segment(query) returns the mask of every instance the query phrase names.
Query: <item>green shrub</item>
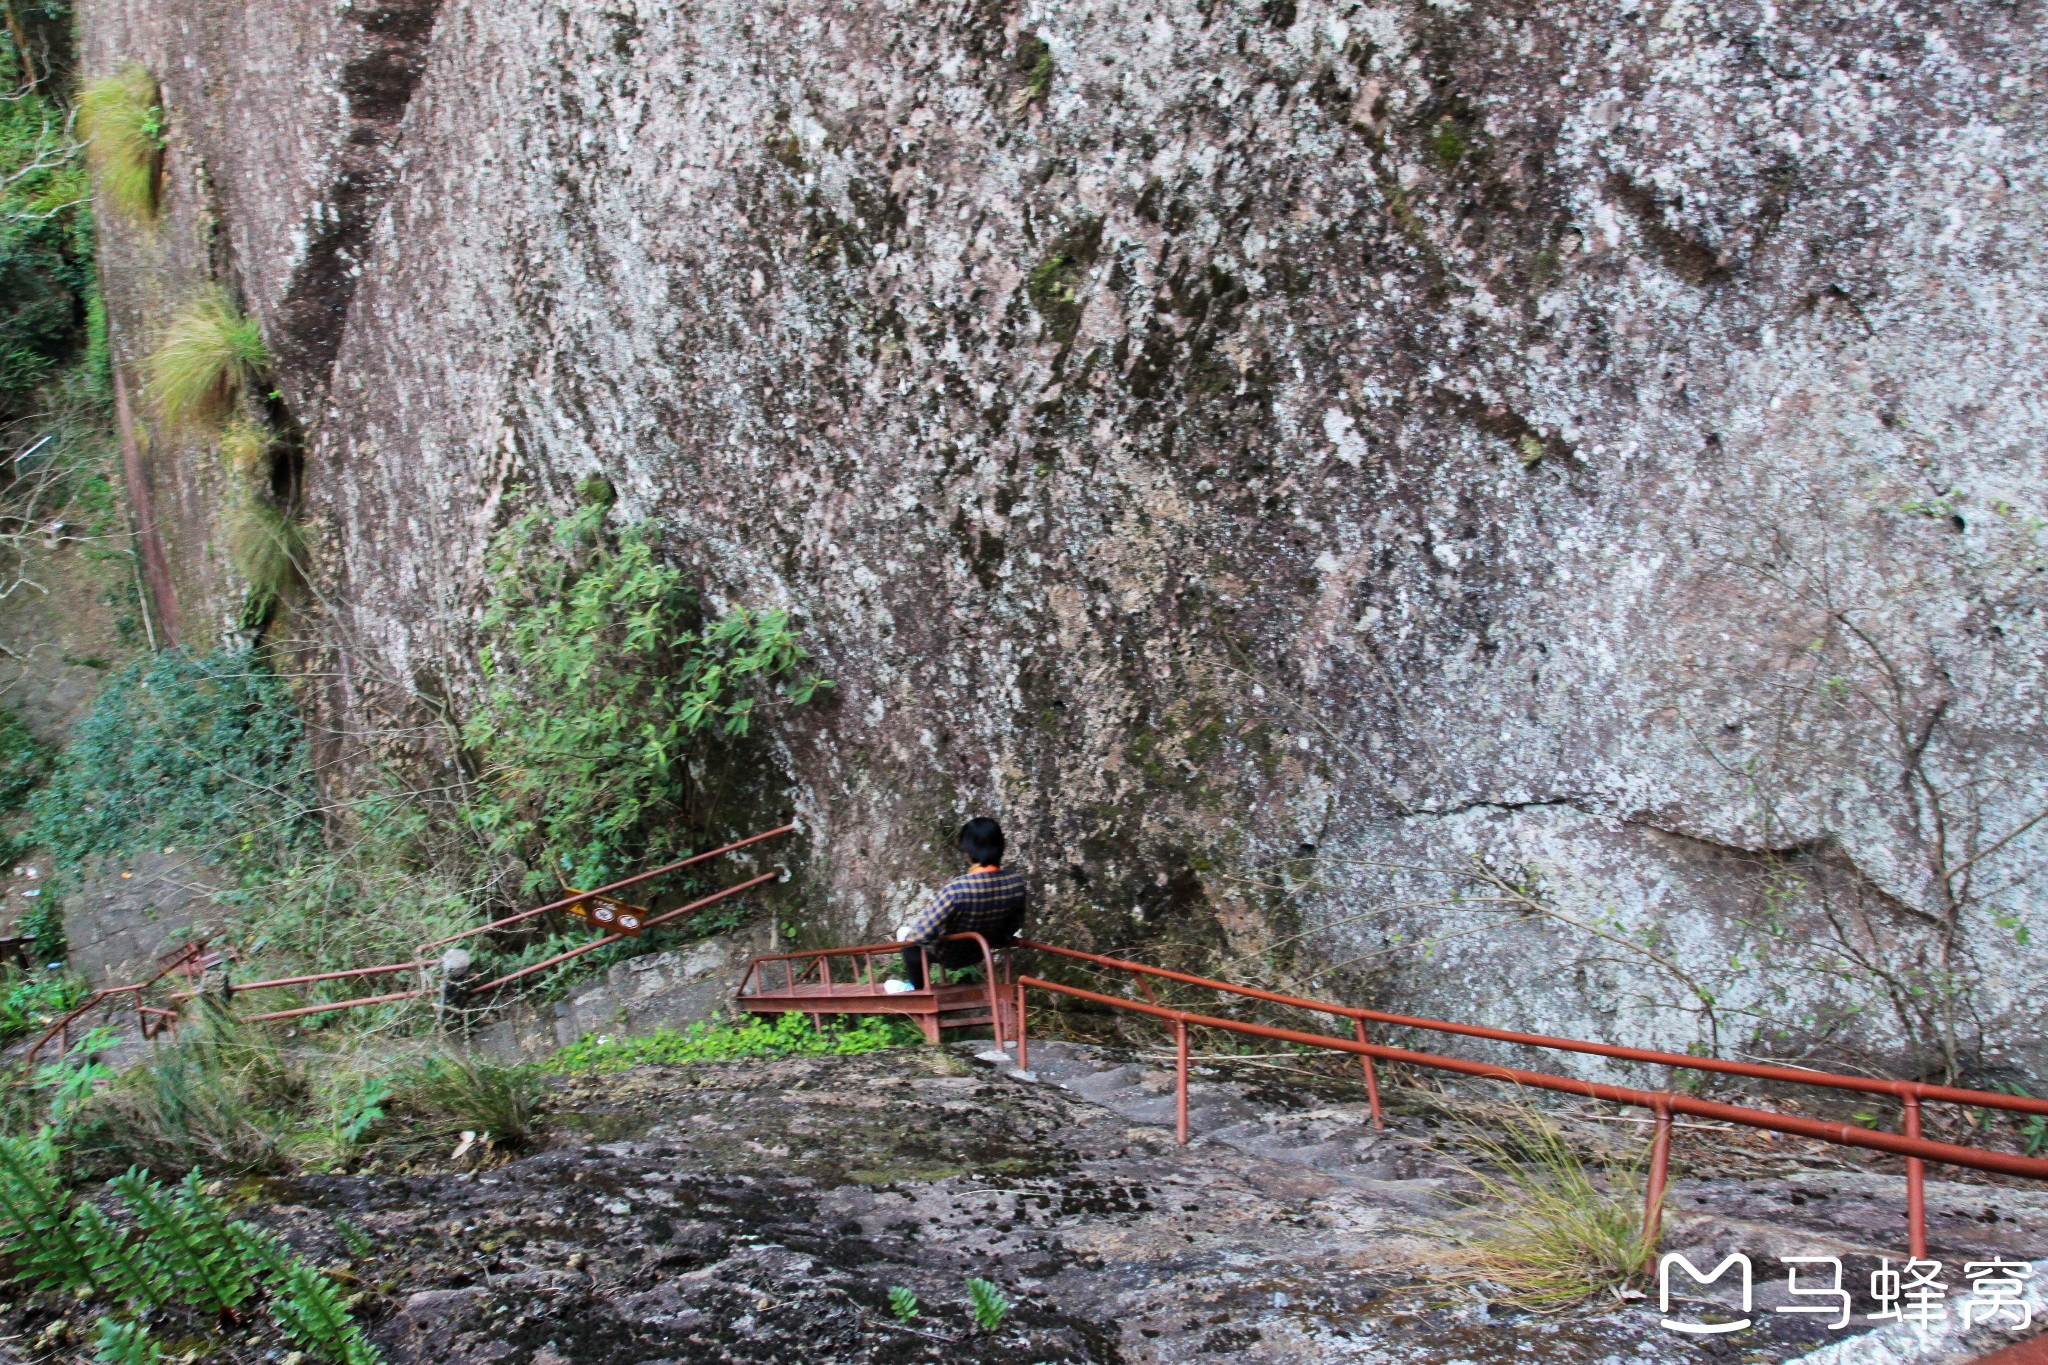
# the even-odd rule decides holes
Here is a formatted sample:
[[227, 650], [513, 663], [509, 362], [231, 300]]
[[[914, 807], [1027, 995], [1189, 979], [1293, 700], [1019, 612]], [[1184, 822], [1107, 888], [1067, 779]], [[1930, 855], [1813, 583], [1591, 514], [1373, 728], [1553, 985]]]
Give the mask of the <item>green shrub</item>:
[[163, 115], [157, 81], [141, 64], [129, 63], [114, 74], [90, 82], [79, 95], [79, 130], [87, 140], [89, 158], [110, 203], [131, 218], [146, 222], [156, 218], [163, 147]]
[[[476, 924], [478, 906], [501, 903], [500, 871], [477, 855], [474, 836], [448, 802], [374, 781], [363, 795], [334, 809], [330, 840], [298, 839], [267, 857], [221, 898], [236, 907], [233, 923], [237, 942], [248, 958], [307, 972], [409, 960], [417, 944]], [[306, 991], [307, 1002], [369, 994], [360, 981], [339, 981]], [[307, 1027], [322, 1026], [322, 1016], [306, 1019]]]
[[149, 390], [167, 427], [214, 426], [227, 422], [244, 394], [252, 390], [270, 361], [256, 323], [239, 312], [220, 289], [216, 288], [204, 292], [173, 315], [149, 361]]
[[678, 1064], [746, 1058], [859, 1054], [922, 1042], [923, 1033], [905, 1021], [885, 1016], [865, 1016], [848, 1028], [821, 1032], [812, 1026], [807, 1015], [789, 1012], [771, 1021], [756, 1015], [741, 1021], [698, 1022], [683, 1031], [662, 1028], [649, 1035], [619, 1038], [590, 1035], [557, 1051], [547, 1064], [559, 1072], [609, 1072], [647, 1064]]
[[60, 102], [41, 89], [21, 84], [21, 62], [9, 31], [0, 30], [0, 148], [0, 417], [10, 417], [40, 408], [40, 391], [78, 355], [89, 300], [94, 298], [90, 186]]
[[173, 649], [145, 657], [109, 681], [31, 803], [31, 838], [52, 852], [60, 871], [74, 871], [92, 858], [115, 858], [145, 847], [174, 846], [231, 867], [283, 862], [313, 842], [312, 812], [319, 808], [301, 727], [287, 686], [251, 651], [221, 651], [197, 658]]
[[12, 709], [0, 705], [0, 814], [18, 810], [29, 792], [43, 777], [49, 766], [49, 752], [32, 736]]
[[46, 967], [64, 962], [68, 956], [68, 946], [56, 883], [48, 883], [32, 908], [17, 921], [17, 930], [32, 942], [32, 959]]
[[480, 658], [489, 691], [463, 737], [483, 758], [483, 782], [471, 816], [500, 850], [523, 857], [531, 868], [526, 890], [546, 885], [553, 870], [580, 886], [594, 886], [643, 864], [661, 836], [684, 843], [691, 820], [691, 762], [713, 735], [744, 736], [763, 700], [802, 705], [831, 682], [800, 670], [809, 657], [785, 612], [734, 608], [706, 625], [697, 625], [696, 599], [677, 568], [660, 562], [649, 527], [604, 528], [608, 506], [600, 500], [559, 521], [531, 512], [495, 537], [487, 557], [493, 593], [484, 624], [497, 640]]

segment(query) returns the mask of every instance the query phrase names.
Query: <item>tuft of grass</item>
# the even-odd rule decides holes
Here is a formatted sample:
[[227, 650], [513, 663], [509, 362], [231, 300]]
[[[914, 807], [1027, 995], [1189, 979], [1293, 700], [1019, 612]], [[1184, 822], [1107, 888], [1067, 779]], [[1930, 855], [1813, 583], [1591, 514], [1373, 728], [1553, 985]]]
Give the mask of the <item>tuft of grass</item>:
[[87, 140], [88, 158], [111, 205], [139, 222], [153, 221], [157, 216], [163, 149], [163, 118], [158, 83], [143, 66], [131, 62], [113, 74], [92, 81], [83, 88], [78, 101], [79, 129]]
[[149, 391], [165, 424], [172, 427], [217, 426], [227, 421], [241, 399], [269, 366], [269, 356], [256, 323], [240, 312], [217, 287], [202, 293], [174, 314], [149, 360]]
[[248, 583], [252, 602], [266, 606], [284, 596], [299, 581], [305, 553], [303, 534], [299, 526], [274, 505], [258, 501], [248, 501], [229, 508], [225, 530], [230, 559], [237, 573]]
[[479, 1146], [502, 1153], [523, 1150], [538, 1140], [543, 1078], [535, 1067], [500, 1063], [472, 1054], [449, 1054], [425, 1057], [409, 1071], [398, 1074], [382, 1107], [403, 1124], [404, 1143], [440, 1146], [454, 1141], [463, 1133], [476, 1133]]
[[772, 1021], [753, 1016], [743, 1022], [727, 1020], [694, 1023], [685, 1032], [662, 1028], [649, 1035], [621, 1038], [588, 1036], [558, 1051], [546, 1065], [558, 1072], [616, 1071], [639, 1065], [668, 1065], [747, 1058], [860, 1054], [922, 1041], [922, 1035], [909, 1023], [873, 1015], [848, 1028], [821, 1032], [802, 1014], [788, 1013]]
[[159, 1050], [152, 1065], [131, 1067], [83, 1106], [76, 1120], [75, 1152], [82, 1163], [99, 1170], [116, 1170], [131, 1164], [169, 1176], [198, 1167], [227, 1172], [264, 1173], [283, 1170], [294, 1111], [305, 1103], [311, 1086], [302, 1064], [279, 1048], [276, 1039], [260, 1026], [244, 1025], [208, 1003], [195, 1021], [180, 1029], [176, 1042]]
[[1011, 1301], [995, 1283], [981, 1278], [970, 1278], [964, 1283], [969, 1296], [971, 1313], [978, 1325], [985, 1331], [992, 1333], [999, 1331], [1013, 1306]]
[[1431, 134], [1431, 148], [1438, 159], [1446, 168], [1453, 168], [1464, 158], [1468, 150], [1468, 143], [1456, 120], [1446, 116], [1438, 122]]
[[1625, 1285], [1639, 1275], [1655, 1250], [1643, 1244], [1641, 1164], [1610, 1169], [1602, 1181], [1573, 1149], [1557, 1125], [1533, 1109], [1509, 1116], [1498, 1135], [1467, 1134], [1466, 1141], [1487, 1169], [1462, 1167], [1480, 1184], [1484, 1197], [1471, 1206], [1481, 1212], [1479, 1235], [1470, 1243], [1465, 1277], [1499, 1286], [1503, 1300], [1532, 1311], [1555, 1311], [1569, 1307], [1605, 1289]]
[[270, 434], [262, 425], [240, 417], [229, 424], [220, 436], [219, 447], [223, 461], [234, 474], [246, 480], [254, 480], [264, 472], [264, 461], [270, 446]]
[[1050, 91], [1055, 74], [1055, 63], [1049, 45], [1038, 35], [1028, 32], [1020, 35], [1017, 48], [1012, 59], [1012, 66], [1020, 81], [1020, 88], [1013, 100], [1013, 112], [1020, 112], [1032, 102], [1044, 100]]

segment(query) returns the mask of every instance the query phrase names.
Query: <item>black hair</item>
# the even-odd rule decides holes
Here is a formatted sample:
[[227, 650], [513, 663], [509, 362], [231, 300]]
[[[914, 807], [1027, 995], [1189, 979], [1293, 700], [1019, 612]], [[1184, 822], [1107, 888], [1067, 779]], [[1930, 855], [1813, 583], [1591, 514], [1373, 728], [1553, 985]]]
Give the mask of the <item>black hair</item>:
[[1007, 843], [999, 825], [993, 818], [978, 817], [967, 822], [960, 830], [959, 845], [963, 853], [974, 863], [984, 865], [1000, 865]]

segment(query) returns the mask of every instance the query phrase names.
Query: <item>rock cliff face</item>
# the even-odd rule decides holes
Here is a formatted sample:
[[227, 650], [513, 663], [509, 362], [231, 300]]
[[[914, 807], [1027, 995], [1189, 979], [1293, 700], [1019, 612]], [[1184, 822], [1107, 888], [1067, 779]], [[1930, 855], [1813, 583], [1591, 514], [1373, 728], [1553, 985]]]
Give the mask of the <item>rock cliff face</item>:
[[[167, 223], [153, 235], [109, 225], [106, 261], [121, 354], [132, 366], [165, 308], [211, 270], [262, 320], [303, 427], [332, 714], [363, 735], [469, 686], [482, 546], [510, 508], [602, 472], [717, 599], [793, 608], [839, 687], [830, 707], [780, 720], [772, 740], [811, 839], [811, 903], [841, 933], [882, 931], [943, 866], [943, 830], [972, 810], [1003, 815], [1052, 919], [1077, 940], [1265, 951], [1296, 976], [1419, 1009], [1683, 1046], [1957, 1050], [2034, 1068], [2046, 925], [2030, 880], [2048, 857], [2041, 662], [2044, 231], [2039, 7], [1607, 1], [1586, 5], [1207, 0], [536, 4], [87, 0], [87, 68], [139, 58], [163, 79], [172, 125]], [[211, 544], [213, 458], [158, 433], [150, 453], [188, 641], [232, 616], [236, 591]]]

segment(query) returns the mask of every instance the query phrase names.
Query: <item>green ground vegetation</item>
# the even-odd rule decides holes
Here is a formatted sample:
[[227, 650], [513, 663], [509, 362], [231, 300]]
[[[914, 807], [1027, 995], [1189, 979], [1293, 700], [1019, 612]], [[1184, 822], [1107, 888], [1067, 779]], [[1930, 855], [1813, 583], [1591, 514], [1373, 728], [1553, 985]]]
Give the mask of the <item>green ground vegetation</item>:
[[[84, 560], [88, 579], [117, 607], [117, 626], [124, 632], [141, 622], [135, 610], [126, 524], [112, 478], [111, 389], [104, 310], [96, 293], [90, 185], [72, 101], [69, 5], [62, 0], [10, 4], [8, 25], [0, 26], [0, 451], [0, 593], [40, 595], [54, 578], [69, 581], [70, 555]], [[3, 640], [0, 645], [21, 654], [38, 642]]]
[[53, 1130], [45, 1128], [28, 1137], [0, 1137], [0, 1247], [12, 1281], [24, 1289], [108, 1305], [97, 1325], [101, 1360], [152, 1360], [160, 1355], [143, 1315], [204, 1339], [260, 1305], [283, 1338], [308, 1356], [340, 1365], [370, 1365], [381, 1357], [352, 1319], [345, 1297], [333, 1277], [299, 1258], [280, 1238], [234, 1217], [225, 1203], [205, 1187], [196, 1169], [169, 1186], [136, 1169], [111, 1179], [98, 1199], [79, 1197], [65, 1177], [63, 1147]]
[[[293, 688], [259, 648], [151, 655], [113, 676], [34, 796], [25, 840], [53, 856], [52, 898], [70, 894], [99, 867], [146, 852], [203, 863], [225, 874], [233, 937], [254, 967], [317, 971], [410, 959], [414, 947], [570, 882], [588, 887], [705, 844], [719, 807], [706, 778], [745, 758], [740, 749], [764, 708], [800, 705], [831, 684], [805, 671], [808, 656], [786, 613], [733, 607], [706, 620], [678, 569], [661, 561], [649, 528], [607, 529], [605, 506], [590, 502], [566, 517], [522, 517], [493, 543], [486, 698], [462, 733], [475, 780], [426, 790], [386, 773], [367, 773], [345, 799], [321, 792]], [[531, 983], [544, 992], [625, 957], [734, 926], [736, 903], [589, 954]], [[566, 923], [473, 945], [480, 968], [506, 972], [588, 940], [588, 930]], [[47, 962], [60, 956], [55, 920], [38, 930], [38, 951]], [[344, 998], [315, 989], [303, 999]]]
[[40, 69], [16, 44], [13, 31], [0, 36], [0, 83], [7, 97], [0, 100], [0, 416], [15, 418], [40, 406], [39, 392], [80, 359], [87, 347], [87, 317], [94, 294], [89, 184], [66, 100], [65, 72]]
[[1463, 1168], [1481, 1190], [1472, 1206], [1477, 1220], [1461, 1275], [1494, 1287], [1491, 1296], [1532, 1311], [1556, 1311], [1640, 1278], [1656, 1250], [1644, 1241], [1642, 1155], [1601, 1161], [1583, 1156], [1552, 1118], [1526, 1105], [1508, 1113], [1486, 1129], [1468, 1128], [1458, 1140], [1477, 1160]]
[[90, 990], [79, 977], [38, 967], [25, 970], [8, 967], [0, 978], [0, 1046], [38, 1032], [84, 999]]
[[757, 1016], [741, 1021], [699, 1022], [684, 1030], [661, 1029], [647, 1035], [624, 1037], [590, 1035], [558, 1051], [548, 1065], [561, 1072], [609, 1072], [647, 1064], [671, 1065], [736, 1059], [859, 1054], [922, 1042], [922, 1033], [905, 1021], [876, 1016], [841, 1023], [845, 1026], [821, 1031], [813, 1027], [805, 1015], [791, 1013], [770, 1020]]
[[[33, 1084], [8, 1090], [0, 1121], [0, 1275], [62, 1312], [88, 1301], [103, 1318], [96, 1332], [123, 1350], [147, 1350], [159, 1341], [204, 1342], [232, 1313], [244, 1331], [259, 1312], [286, 1343], [315, 1359], [346, 1363], [373, 1359], [333, 1282], [261, 1230], [237, 1221], [208, 1178], [347, 1171], [401, 1173], [493, 1166], [542, 1142], [549, 1073], [601, 1071], [641, 1063], [857, 1053], [917, 1041], [918, 1032], [899, 1021], [872, 1019], [820, 1033], [802, 1016], [708, 1024], [644, 1039], [586, 1039], [541, 1066], [504, 1063], [419, 1040], [398, 1045], [359, 1035], [285, 1037], [280, 1031], [242, 1022], [207, 1001], [170, 1041], [158, 1043], [152, 1063], [114, 1073], [101, 1060], [114, 1036], [97, 1031], [39, 1068]], [[359, 1228], [336, 1226], [356, 1257], [374, 1250]], [[998, 1295], [977, 1308], [999, 1322], [1007, 1306]]]

